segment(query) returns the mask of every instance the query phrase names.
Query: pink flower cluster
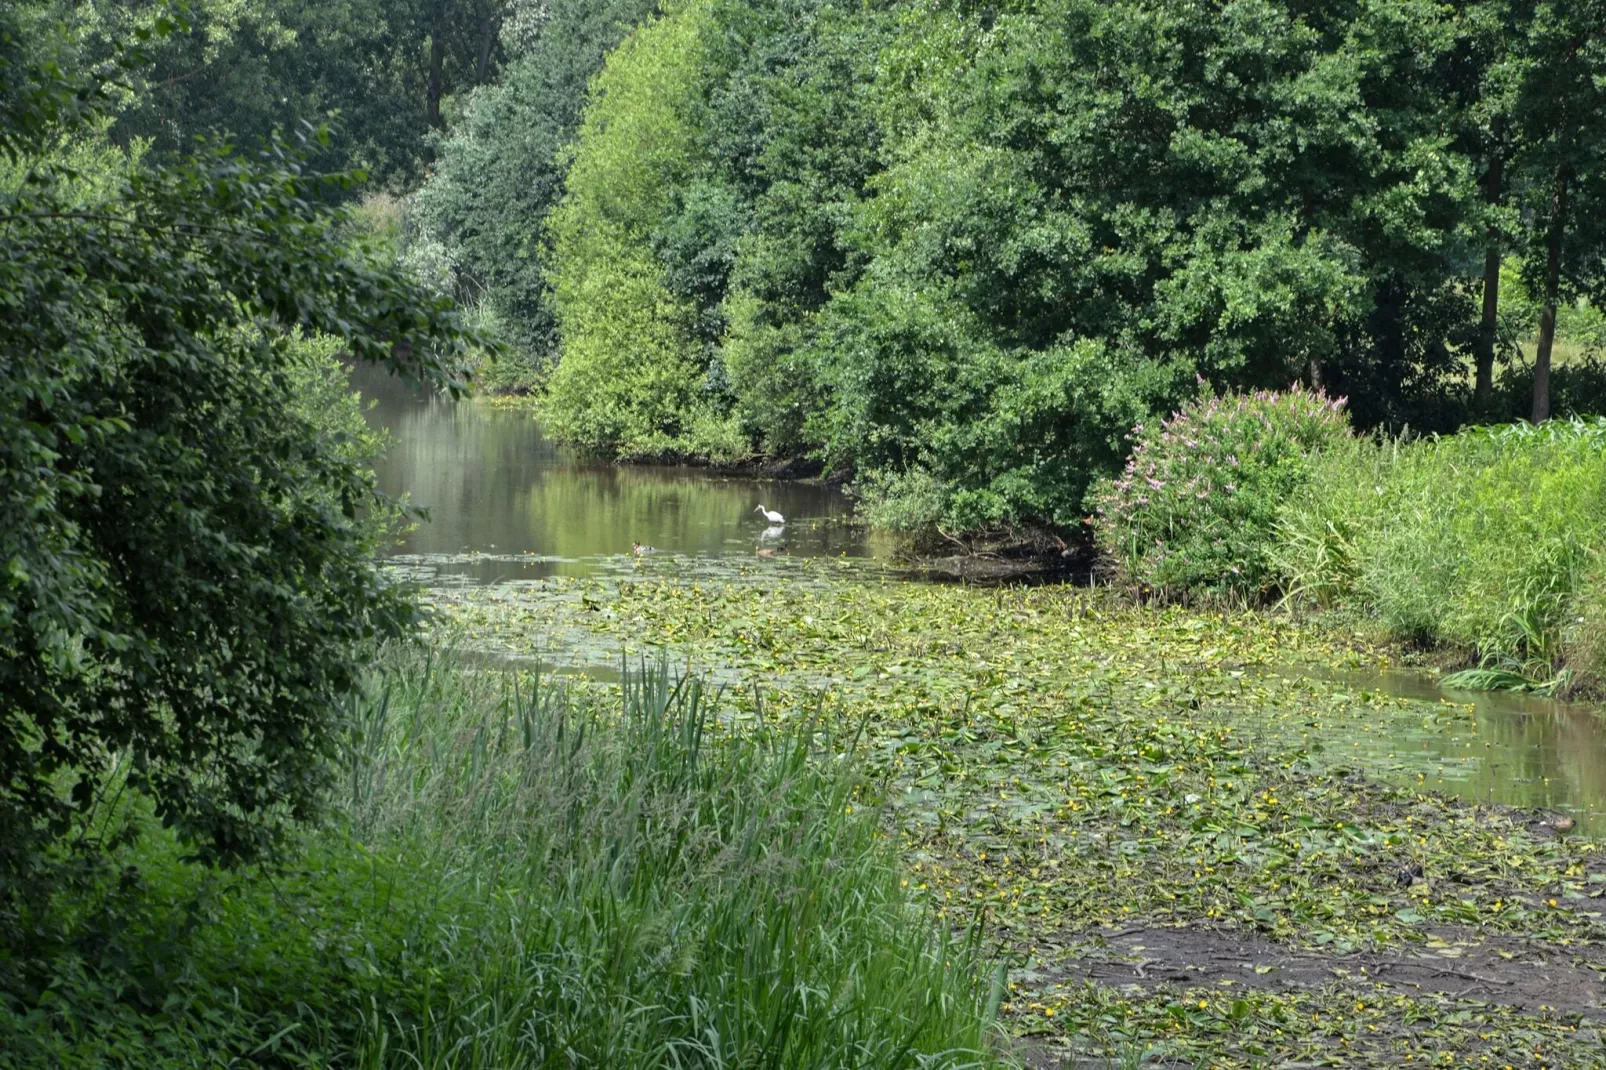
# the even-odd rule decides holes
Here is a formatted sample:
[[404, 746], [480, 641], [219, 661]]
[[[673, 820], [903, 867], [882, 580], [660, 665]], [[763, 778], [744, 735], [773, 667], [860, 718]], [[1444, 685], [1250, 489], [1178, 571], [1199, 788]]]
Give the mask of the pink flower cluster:
[[1224, 580], [1253, 570], [1253, 562], [1244, 560], [1247, 546], [1276, 504], [1267, 500], [1284, 492], [1311, 452], [1349, 433], [1345, 400], [1295, 386], [1290, 390], [1206, 398], [1188, 405], [1151, 429], [1140, 423], [1132, 430], [1133, 451], [1121, 475], [1105, 484], [1094, 500], [1100, 542], [1134, 578], [1157, 587], [1209, 582], [1212, 574]]

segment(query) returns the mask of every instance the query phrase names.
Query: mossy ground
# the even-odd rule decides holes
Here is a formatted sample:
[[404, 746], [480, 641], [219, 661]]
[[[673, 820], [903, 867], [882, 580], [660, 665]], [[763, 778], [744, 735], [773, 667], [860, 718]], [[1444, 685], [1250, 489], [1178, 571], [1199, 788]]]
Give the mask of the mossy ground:
[[1002, 1019], [1034, 1065], [1278, 1065], [1605, 1066], [1599, 972], [1606, 969], [1605, 858], [1588, 838], [1557, 835], [1524, 812], [1457, 802], [1393, 779], [1380, 781], [1342, 756], [1345, 737], [1467, 716], [1457, 705], [1402, 701], [1286, 671], [1286, 666], [1374, 663], [1386, 656], [1352, 635], [1327, 633], [1281, 616], [1135, 607], [1073, 588], [982, 589], [905, 584], [826, 565], [702, 579], [668, 558], [625, 580], [569, 580], [436, 592], [440, 608], [471, 644], [514, 654], [553, 653], [550, 636], [584, 636], [594, 663], [662, 648], [696, 668], [718, 667], [733, 728], [749, 718], [821, 717], [861, 729], [858, 745], [880, 776], [890, 835], [900, 837], [909, 885], [957, 928], [981, 917], [993, 949], [1013, 967]]

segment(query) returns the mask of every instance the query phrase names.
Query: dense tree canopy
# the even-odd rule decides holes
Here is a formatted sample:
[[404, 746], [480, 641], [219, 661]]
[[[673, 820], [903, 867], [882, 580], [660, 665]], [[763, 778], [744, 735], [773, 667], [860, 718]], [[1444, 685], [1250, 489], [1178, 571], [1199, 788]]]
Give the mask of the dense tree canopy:
[[[0, 14], [0, 84], [5, 120], [0, 139], [0, 637], [0, 923], [21, 892], [42, 890], [38, 872], [69, 828], [87, 843], [105, 789], [133, 787], [207, 857], [227, 861], [260, 856], [286, 820], [305, 816], [319, 799], [336, 730], [335, 702], [351, 686], [366, 643], [409, 624], [412, 606], [379, 572], [371, 510], [386, 508], [347, 433], [308, 411], [307, 339], [460, 390], [467, 340], [451, 307], [340, 235], [339, 218], [323, 207], [354, 180], [347, 174], [318, 174], [282, 143], [248, 159], [213, 150], [183, 162], [157, 163], [109, 146], [100, 135], [115, 104], [115, 83], [74, 73]], [[123, 49], [108, 74], [136, 74], [147, 58]]]
[[697, 0], [669, 6], [622, 43], [592, 86], [543, 261], [556, 285], [561, 360], [550, 382], [546, 414], [559, 435], [606, 455], [808, 453], [858, 477], [885, 519], [975, 528], [1027, 520], [1074, 524], [1089, 477], [1118, 463], [1133, 419], [1191, 395], [1199, 378], [1222, 390], [1282, 387], [1297, 381], [1348, 396], [1361, 426], [1442, 430], [1494, 405], [1493, 365], [1515, 353], [1497, 301], [1502, 265], [1513, 260], [1540, 309], [1535, 415], [1548, 400], [1546, 324], [1573, 298], [1597, 295], [1602, 236], [1595, 233], [1603, 37], [1597, 4], [1508, 0], [1184, 3], [1179, 0], [1038, 0], [1001, 9], [940, 0], [841, 6], [832, 0]]
[[527, 34], [510, 36], [511, 58], [500, 83], [476, 91], [466, 103], [461, 120], [450, 130], [435, 170], [414, 201], [420, 235], [414, 243], [434, 245], [455, 276], [455, 287], [465, 301], [485, 301], [517, 349], [521, 371], [533, 378], [548, 366], [558, 344], [549, 283], [542, 254], [546, 217], [562, 192], [563, 151], [578, 127], [588, 81], [599, 68], [605, 55], [652, 6], [642, 0], [554, 0]]
[[183, 12], [183, 28], [147, 40], [146, 59], [114, 96], [114, 140], [148, 139], [158, 155], [187, 153], [197, 135], [225, 135], [251, 150], [273, 135], [312, 125], [330, 125], [330, 142], [309, 149], [309, 158], [324, 169], [360, 168], [398, 188], [415, 183], [432, 154], [431, 131], [442, 127], [456, 97], [493, 79], [505, 54], [504, 37], [525, 35], [545, 10], [544, 0], [225, 0], [140, 0], [130, 3], [101, 0], [23, 0], [21, 16], [35, 27], [66, 27], [70, 67], [86, 68], [114, 53], [118, 45], [170, 9]]
[[[202, 131], [227, 131], [245, 145], [294, 120], [339, 111], [330, 148], [313, 148], [316, 164], [363, 163], [398, 187], [424, 179], [404, 204], [406, 256], [511, 344], [486, 381], [542, 395], [543, 418], [556, 436], [607, 457], [807, 458], [857, 481], [873, 520], [972, 529], [1026, 522], [1075, 526], [1091, 479], [1119, 467], [1132, 423], [1194, 395], [1200, 379], [1219, 391], [1310, 385], [1345, 397], [1359, 426], [1419, 431], [1600, 405], [1596, 364], [1549, 371], [1558, 327], [1606, 297], [1602, 220], [1606, 15], [1592, 0], [1352, 0], [1319, 6], [1292, 0], [1032, 0], [1000, 7], [959, 0], [675, 0], [378, 0], [332, 4], [199, 2], [185, 32], [159, 38], [115, 111], [114, 138], [162, 157]], [[141, 7], [37, 2], [35, 21], [67, 16], [80, 55], [99, 58]]]

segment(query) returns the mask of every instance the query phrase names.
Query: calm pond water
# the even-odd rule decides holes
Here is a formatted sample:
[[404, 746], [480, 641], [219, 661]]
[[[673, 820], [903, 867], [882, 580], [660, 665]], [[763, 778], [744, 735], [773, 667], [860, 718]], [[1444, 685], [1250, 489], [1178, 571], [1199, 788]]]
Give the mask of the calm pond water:
[[[394, 560], [429, 585], [528, 584], [549, 576], [628, 575], [641, 564], [631, 554], [633, 541], [654, 546], [654, 572], [668, 566], [683, 575], [716, 577], [780, 565], [785, 558], [873, 557], [880, 546], [850, 519], [850, 505], [840, 491], [818, 485], [717, 477], [704, 469], [667, 466], [615, 466], [581, 460], [545, 439], [530, 414], [477, 403], [456, 404], [421, 392], [374, 369], [357, 369], [353, 382], [374, 404], [368, 418], [393, 433], [394, 445], [377, 472], [383, 488], [429, 509], [431, 518], [408, 536]], [[1322, 683], [1339, 692], [1383, 694], [1402, 702], [1372, 730], [1322, 740], [1327, 757], [1384, 778], [1477, 800], [1566, 811], [1594, 834], [1606, 836], [1606, 720], [1597, 708], [1511, 694], [1443, 693], [1429, 676], [1397, 672], [1321, 672]], [[760, 503], [787, 516], [785, 527], [773, 528], [754, 510]]]
[[[530, 414], [481, 403], [457, 403], [422, 391], [377, 369], [357, 368], [352, 383], [370, 400], [369, 423], [389, 429], [395, 441], [377, 472], [382, 489], [428, 509], [430, 518], [408, 535], [396, 555], [427, 582], [491, 582], [614, 572], [633, 563], [633, 542], [652, 547], [657, 554], [717, 560], [870, 555], [872, 544], [862, 527], [851, 523], [848, 499], [836, 488], [796, 482], [722, 478], [705, 469], [679, 466], [619, 466], [580, 459], [546, 439]], [[769, 525], [755, 509], [759, 504], [786, 517], [784, 526]]]
[[1314, 676], [1352, 694], [1374, 693], [1402, 700], [1401, 715], [1379, 723], [1387, 730], [1347, 734], [1324, 744], [1327, 755], [1372, 775], [1476, 801], [1548, 809], [1570, 814], [1591, 835], [1606, 837], [1606, 712], [1596, 705], [1563, 702], [1522, 693], [1443, 690], [1431, 675], [1398, 671], [1300, 669], [1301, 675]]

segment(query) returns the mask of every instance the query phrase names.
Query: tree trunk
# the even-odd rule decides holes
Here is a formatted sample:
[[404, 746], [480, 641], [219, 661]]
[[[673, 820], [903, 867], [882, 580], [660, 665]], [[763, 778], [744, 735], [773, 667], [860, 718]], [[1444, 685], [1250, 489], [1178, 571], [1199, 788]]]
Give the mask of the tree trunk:
[[[1492, 376], [1498, 333], [1499, 279], [1502, 258], [1497, 227], [1490, 225], [1485, 233], [1487, 241], [1483, 279], [1482, 316], [1475, 355], [1476, 367], [1474, 410], [1481, 415], [1487, 415], [1493, 407]], [[1491, 128], [1496, 145], [1484, 181], [1484, 197], [1486, 205], [1495, 206], [1501, 199], [1504, 157], [1503, 148], [1499, 143], [1502, 124], [1497, 119]]]
[[1555, 330], [1563, 236], [1566, 223], [1569, 177], [1565, 169], [1558, 172], [1552, 206], [1552, 216], [1546, 241], [1547, 263], [1536, 353], [1532, 421], [1537, 424], [1550, 418], [1550, 369]]
[[481, 36], [476, 75], [476, 84], [485, 86], [490, 80], [491, 61], [499, 28], [495, 10], [486, 13], [482, 26]]
[[1501, 253], [1492, 236], [1485, 255], [1482, 317], [1476, 353], [1476, 375], [1473, 405], [1475, 412], [1486, 416], [1493, 409], [1493, 366], [1497, 339], [1499, 287]]
[[443, 92], [442, 77], [445, 54], [445, 32], [446, 10], [444, 3], [437, 8], [431, 27], [430, 44], [430, 58], [426, 102], [426, 117], [430, 127], [438, 129], [443, 126], [440, 104]]

